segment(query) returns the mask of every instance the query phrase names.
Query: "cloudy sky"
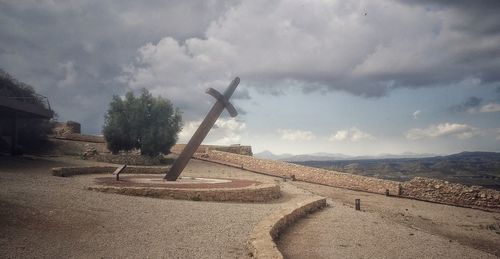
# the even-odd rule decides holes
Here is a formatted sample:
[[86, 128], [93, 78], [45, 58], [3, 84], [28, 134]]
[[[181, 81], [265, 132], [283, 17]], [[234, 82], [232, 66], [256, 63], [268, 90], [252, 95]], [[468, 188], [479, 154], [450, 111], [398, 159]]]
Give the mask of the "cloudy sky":
[[184, 129], [180, 136], [180, 143], [188, 140], [215, 100], [203, 91], [210, 86], [223, 91], [234, 77], [239, 76], [242, 80], [231, 100], [241, 115], [232, 120], [225, 111], [204, 143], [253, 145], [254, 152], [269, 150], [275, 153], [290, 153], [295, 154], [321, 152], [367, 155], [408, 152], [446, 154], [464, 151], [500, 151], [500, 1], [485, 1], [340, 0], [234, 1], [187, 1], [81, 0], [75, 1], [39, 0], [0, 0], [0, 68], [22, 81], [33, 85], [38, 93], [48, 96], [60, 120], [73, 120], [81, 123], [84, 133], [99, 135], [111, 96], [146, 88], [156, 95], [168, 98], [183, 111]]

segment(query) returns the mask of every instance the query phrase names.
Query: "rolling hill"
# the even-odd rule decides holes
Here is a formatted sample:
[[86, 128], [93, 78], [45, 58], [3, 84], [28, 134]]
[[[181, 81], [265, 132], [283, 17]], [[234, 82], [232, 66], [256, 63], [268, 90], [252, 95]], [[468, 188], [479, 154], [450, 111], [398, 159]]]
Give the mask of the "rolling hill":
[[416, 176], [434, 178], [470, 185], [480, 185], [489, 188], [500, 190], [500, 153], [494, 152], [464, 152], [446, 156], [438, 156], [422, 158], [394, 158], [376, 159], [320, 160], [290, 161], [297, 164], [349, 173], [371, 177], [399, 181], [404, 181], [409, 180]]

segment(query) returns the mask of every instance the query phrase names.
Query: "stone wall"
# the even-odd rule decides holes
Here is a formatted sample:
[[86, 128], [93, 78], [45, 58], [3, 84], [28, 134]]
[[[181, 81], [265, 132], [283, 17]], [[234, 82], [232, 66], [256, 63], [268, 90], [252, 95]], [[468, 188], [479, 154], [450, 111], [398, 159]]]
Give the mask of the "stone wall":
[[298, 180], [354, 190], [385, 194], [387, 189], [390, 195], [398, 195], [400, 191], [400, 187], [398, 182], [366, 177], [344, 173], [322, 169], [308, 167], [284, 162], [260, 159], [249, 156], [234, 154], [213, 150], [209, 150], [206, 154], [194, 154], [198, 159], [213, 161], [259, 173], [280, 177], [292, 178], [292, 175]]
[[327, 206], [326, 199], [321, 197], [314, 197], [298, 203], [294, 203], [290, 204], [268, 216], [258, 223], [252, 232], [248, 241], [248, 247], [252, 253], [253, 257], [261, 259], [279, 259], [283, 257], [274, 240], [278, 238], [281, 233], [289, 226], [298, 220], [315, 211]]
[[55, 138], [49, 138], [50, 144], [51, 142], [49, 153], [53, 155], [63, 155], [80, 156], [89, 151], [90, 150], [95, 150], [95, 152], [100, 154], [105, 153], [110, 153], [106, 146], [106, 143], [101, 143], [78, 141]]
[[80, 123], [73, 121], [67, 121], [65, 122], [55, 122], [54, 126], [52, 130], [53, 134], [53, 138], [69, 140], [78, 141], [97, 143], [105, 143], [103, 136], [87, 135], [81, 134], [81, 127]]
[[[198, 149], [196, 151], [197, 154], [206, 153], [207, 151], [214, 150], [231, 153], [243, 155], [252, 156], [253, 155], [251, 146], [244, 146], [237, 144], [235, 145], [226, 146], [214, 145], [200, 145]], [[187, 144], [176, 144], [171, 148], [171, 152], [173, 153], [180, 154], [186, 145]]]
[[53, 129], [53, 133], [58, 136], [63, 136], [69, 134], [80, 134], [81, 132], [81, 127], [80, 123], [72, 121], [67, 121], [65, 122], [55, 122], [54, 128]]
[[61, 135], [55, 135], [54, 138], [67, 140], [78, 141], [96, 143], [105, 143], [105, 140], [103, 136], [89, 135], [80, 134], [74, 133], [67, 133], [69, 134]]
[[422, 200], [437, 202], [447, 204], [457, 205], [470, 207], [485, 208], [496, 210], [500, 210], [500, 192], [495, 190], [489, 189], [479, 186], [467, 186], [455, 183], [450, 183], [446, 181], [419, 177], [416, 177], [409, 181], [402, 183], [402, 196]]
[[121, 187], [99, 186], [93, 186], [87, 187], [87, 189], [97, 191], [120, 194], [138, 196], [143, 196], [156, 198], [189, 200], [198, 201], [213, 201], [222, 202], [226, 201], [239, 202], [265, 202], [280, 198], [280, 189], [278, 185], [268, 183], [239, 188], [210, 188], [206, 189], [174, 188], [137, 187]]
[[[105, 140], [103, 136], [89, 135], [74, 133], [72, 128], [67, 125], [80, 124], [69, 121], [65, 123], [58, 122], [56, 128], [59, 127], [58, 134], [53, 135], [50, 139], [55, 149], [53, 150], [56, 155], [87, 155], [104, 154], [104, 156], [89, 157], [87, 158], [103, 162], [107, 162], [123, 164], [127, 161], [131, 161], [126, 164], [143, 165], [155, 165], [162, 164], [158, 161], [146, 160], [139, 158], [121, 154], [115, 157], [107, 156], [111, 152], [107, 149]], [[195, 153], [201, 154], [211, 150], [215, 150], [232, 153], [250, 156], [253, 155], [251, 146], [233, 145], [229, 146], [207, 145], [200, 145], [200, 146]], [[170, 151], [175, 154], [180, 154], [186, 145], [187, 144], [177, 144], [172, 147]]]
[[337, 172], [324, 169], [313, 168], [284, 162], [259, 159], [252, 157], [216, 151], [212, 150], [204, 154], [195, 154], [195, 157], [202, 160], [206, 160], [240, 168], [259, 173], [280, 177], [292, 178], [292, 174], [297, 180], [354, 190], [383, 194], [388, 190], [390, 195], [459, 206], [485, 209], [496, 211], [500, 211], [500, 191], [493, 190], [478, 186], [466, 186], [461, 184], [451, 183], [441, 180], [417, 177], [410, 181], [401, 183], [393, 181], [373, 178]]
[[142, 165], [149, 166], [153, 165], [172, 164], [174, 160], [166, 158], [158, 157], [152, 157], [134, 154], [120, 154], [116, 155], [110, 154], [97, 154], [88, 156], [87, 155], [87, 159], [91, 159], [100, 162], [104, 162], [117, 164], [138, 165]]
[[[95, 174], [111, 174], [119, 167], [109, 166], [90, 166], [86, 167], [58, 167], [52, 169], [52, 175], [57, 176], [63, 177], [67, 177], [76, 175]], [[123, 170], [122, 174], [166, 174], [170, 167], [142, 167], [128, 166]]]

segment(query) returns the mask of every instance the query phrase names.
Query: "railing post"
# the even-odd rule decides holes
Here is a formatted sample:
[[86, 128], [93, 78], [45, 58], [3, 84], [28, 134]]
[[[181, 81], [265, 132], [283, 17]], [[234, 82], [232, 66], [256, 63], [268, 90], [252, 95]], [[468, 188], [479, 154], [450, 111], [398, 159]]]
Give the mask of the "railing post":
[[17, 147], [18, 141], [18, 136], [17, 117], [18, 117], [17, 112], [14, 112], [12, 119], [11, 130], [12, 130], [11, 135], [11, 155], [13, 156], [18, 155]]

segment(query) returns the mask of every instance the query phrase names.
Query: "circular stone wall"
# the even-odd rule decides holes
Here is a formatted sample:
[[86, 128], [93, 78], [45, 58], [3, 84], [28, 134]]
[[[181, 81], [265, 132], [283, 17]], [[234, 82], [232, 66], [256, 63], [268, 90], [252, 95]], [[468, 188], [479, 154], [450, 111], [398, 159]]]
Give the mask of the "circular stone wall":
[[[52, 169], [54, 176], [67, 177], [86, 174], [101, 174], [100, 176], [95, 178], [95, 186], [85, 187], [90, 190], [127, 195], [142, 196], [171, 199], [181, 199], [199, 201], [223, 201], [246, 202], [264, 202], [279, 198], [281, 195], [279, 185], [248, 180], [236, 179], [200, 178], [185, 177], [181, 177], [176, 181], [164, 181], [163, 176], [169, 169], [169, 167], [153, 167], [127, 166], [119, 176], [119, 181], [116, 180], [116, 176], [110, 175], [118, 168], [111, 166], [90, 166], [88, 167], [61, 167]], [[103, 173], [109, 176], [102, 176]]]
[[118, 182], [114, 176], [102, 177], [95, 178], [96, 186], [86, 187], [90, 190], [128, 195], [154, 197], [156, 198], [179, 199], [199, 201], [224, 201], [247, 202], [265, 202], [281, 197], [279, 185], [248, 180], [234, 179], [202, 178], [182, 177], [175, 181], [165, 181], [161, 175], [121, 175]]

